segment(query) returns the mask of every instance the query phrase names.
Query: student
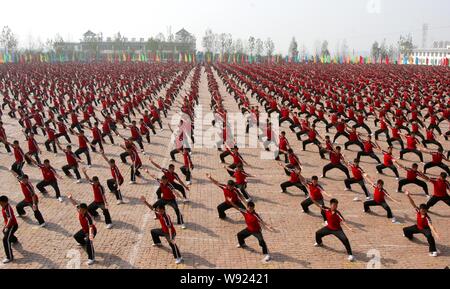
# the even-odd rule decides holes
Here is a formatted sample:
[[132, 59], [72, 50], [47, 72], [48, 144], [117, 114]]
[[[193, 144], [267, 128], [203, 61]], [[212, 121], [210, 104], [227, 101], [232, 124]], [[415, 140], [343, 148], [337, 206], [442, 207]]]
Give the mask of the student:
[[424, 173], [425, 175], [427, 170], [436, 167], [438, 167], [445, 171], [448, 175], [450, 175], [450, 171], [449, 167], [445, 164], [444, 165], [443, 160], [450, 162], [450, 160], [444, 156], [443, 151], [444, 153], [443, 149], [439, 148], [438, 151], [433, 151], [422, 148], [421, 151], [425, 153], [430, 154], [432, 157], [432, 161], [425, 164], [424, 167]]
[[167, 169], [161, 167], [160, 165], [153, 161], [153, 160], [150, 156], [149, 159], [151, 163], [151, 164], [161, 171], [167, 178], [172, 186], [181, 193], [184, 199], [184, 201], [187, 201], [186, 190], [189, 191], [190, 189], [189, 187], [184, 184], [184, 183], [175, 171], [175, 166], [172, 164], [169, 165]]
[[29, 134], [26, 134], [26, 138], [28, 146], [28, 151], [25, 155], [25, 159], [29, 165], [31, 162], [29, 159], [32, 157], [34, 157], [37, 163], [41, 165], [41, 161], [39, 157], [39, 154], [41, 154], [41, 151], [37, 142], [34, 137], [34, 135], [31, 131]]
[[184, 222], [183, 216], [180, 211], [177, 201], [177, 197], [181, 198], [181, 196], [172, 186], [169, 182], [167, 176], [162, 176], [160, 179], [153, 175], [146, 169], [147, 174], [148, 174], [159, 183], [159, 187], [156, 193], [158, 198], [157, 202], [152, 206], [155, 208], [161, 204], [164, 206], [168, 205], [172, 207], [176, 213], [177, 219], [177, 224], [180, 225], [182, 229], [186, 229], [186, 226]]
[[394, 160], [394, 164], [407, 172], [407, 174], [406, 178], [399, 181], [398, 186], [397, 192], [401, 192], [403, 187], [404, 186], [410, 184], [414, 184], [422, 188], [423, 189], [425, 194], [429, 197], [428, 188], [427, 184], [423, 181], [416, 178], [420, 175], [423, 176], [423, 173], [418, 170], [418, 164], [414, 163], [411, 168], [407, 168], [400, 163], [396, 160]]
[[180, 167], [180, 169], [183, 174], [186, 178], [187, 185], [191, 185], [192, 182], [191, 177], [191, 172], [194, 168], [194, 167], [190, 154], [189, 150], [186, 148], [184, 148], [183, 151], [183, 163], [184, 165]]
[[114, 159], [107, 159], [103, 151], [102, 153], [102, 157], [108, 164], [110, 168], [112, 178], [107, 180], [107, 185], [109, 189], [115, 196], [117, 200], [117, 205], [119, 205], [124, 204], [123, 197], [121, 190], [121, 186], [123, 185], [124, 181], [124, 179], [119, 169], [116, 164]]
[[220, 183], [216, 180], [212, 178], [210, 174], [206, 174], [206, 177], [215, 185], [221, 189], [222, 189], [224, 194], [225, 200], [224, 202], [218, 205], [217, 209], [219, 216], [220, 219], [226, 219], [227, 215], [226, 217], [225, 211], [233, 207], [230, 201], [230, 198], [233, 204], [242, 209], [245, 209], [245, 207], [240, 200], [239, 194], [241, 193], [236, 189], [236, 185], [234, 181], [230, 180], [226, 185]]
[[80, 246], [84, 247], [88, 255], [88, 260], [86, 264], [90, 265], [94, 264], [95, 260], [95, 253], [93, 241], [97, 234], [97, 230], [92, 217], [89, 212], [88, 207], [85, 203], [78, 204], [78, 202], [73, 199], [72, 195], [69, 195], [68, 198], [73, 205], [77, 208], [78, 213], [78, 217], [81, 227], [81, 228], [76, 234], [75, 232], [74, 238]]
[[440, 240], [440, 236], [432, 224], [431, 219], [428, 214], [428, 206], [422, 203], [418, 208], [416, 205], [409, 192], [405, 190], [405, 193], [416, 212], [417, 224], [412, 226], [403, 228], [403, 232], [404, 236], [410, 240], [412, 240], [415, 234], [423, 234], [427, 239], [429, 246], [429, 255], [432, 257], [437, 257], [438, 253], [436, 247], [435, 240], [433, 234]]
[[22, 176], [24, 175], [23, 171], [23, 167], [25, 163], [25, 155], [17, 140], [15, 140], [12, 145], [15, 159], [15, 161], [12, 165], [11, 168], [12, 172], [13, 170], [17, 175]]
[[[345, 188], [346, 186], [345, 191], [350, 191], [351, 189], [351, 185], [356, 183], [360, 185], [363, 191], [366, 196], [366, 200], [369, 200], [370, 198], [368, 191], [365, 185], [363, 174], [365, 173], [363, 169], [359, 166], [359, 160], [355, 159], [353, 163], [347, 162], [344, 157], [344, 161], [351, 170], [353, 175], [353, 178], [351, 178], [344, 180]], [[355, 201], [359, 201], [359, 199], [357, 196], [352, 200]]]
[[276, 153], [276, 157], [275, 160], [280, 160], [280, 154], [281, 154], [285, 156], [285, 163], [288, 163], [288, 151], [291, 147], [286, 137], [286, 133], [284, 131], [282, 131], [279, 137], [278, 150]]
[[180, 264], [183, 260], [180, 252], [175, 240], [176, 235], [176, 231], [174, 226], [169, 216], [166, 212], [164, 204], [160, 204], [155, 208], [147, 202], [144, 196], [141, 196], [141, 200], [150, 210], [155, 211], [156, 215], [159, 220], [161, 225], [161, 229], [152, 229], [151, 234], [153, 242], [153, 246], [160, 247], [161, 243], [160, 237], [165, 237], [169, 244], [172, 250], [173, 255], [175, 259], [175, 264]]
[[52, 186], [55, 191], [56, 195], [56, 199], [57, 198], [59, 202], [63, 202], [63, 199], [60, 193], [60, 190], [58, 185], [57, 178], [62, 179], [57, 173], [55, 169], [51, 166], [50, 162], [47, 158], [41, 165], [38, 164], [33, 160], [34, 165], [38, 166], [40, 169], [43, 176], [43, 180], [36, 185], [36, 188], [43, 194], [48, 194], [47, 190], [45, 188], [48, 186]]
[[284, 169], [284, 170], [289, 172], [290, 177], [289, 181], [283, 182], [280, 186], [282, 190], [282, 193], [287, 193], [287, 188], [294, 186], [298, 188], [304, 192], [306, 197], [307, 195], [308, 197], [308, 191], [305, 186], [304, 184], [306, 181], [302, 175], [301, 174], [301, 167], [293, 167], [292, 169], [280, 162], [277, 163]]
[[379, 163], [377, 164], [381, 164], [381, 162], [377, 155], [375, 153], [373, 149], [377, 146], [377, 144], [373, 142], [371, 137], [370, 134], [367, 138], [367, 140], [363, 142], [364, 150], [357, 153], [357, 157], [358, 161], [360, 160], [361, 156], [368, 156], [374, 159]]
[[76, 177], [76, 183], [81, 183], [81, 176], [79, 172], [79, 163], [81, 160], [73, 151], [72, 153], [72, 149], [71, 145], [67, 145], [65, 149], [61, 148], [61, 147], [58, 141], [57, 144], [60, 150], [61, 150], [65, 153], [67, 162], [67, 165], [63, 166], [62, 169], [64, 173], [67, 177], [72, 178], [72, 173], [71, 175], [70, 170], [74, 170], [73, 171]]
[[113, 225], [112, 222], [108, 207], [109, 207], [106, 197], [104, 189], [100, 182], [98, 177], [94, 176], [92, 179], [88, 176], [86, 168], [82, 170], [85, 177], [89, 182], [92, 186], [94, 197], [94, 201], [88, 206], [88, 210], [91, 215], [95, 218], [99, 216], [96, 209], [100, 208], [102, 210], [105, 220], [106, 225], [106, 229], [111, 229]]
[[7, 137], [5, 130], [3, 126], [3, 122], [1, 120], [0, 123], [0, 143], [3, 143], [7, 152], [7, 153], [11, 154], [11, 150], [8, 142]]
[[401, 150], [400, 153], [400, 160], [403, 160], [403, 156], [408, 153], [413, 153], [417, 155], [422, 163], [424, 162], [423, 157], [423, 155], [421, 151], [417, 149], [418, 140], [415, 138], [415, 134], [413, 133], [406, 135], [407, 148]]
[[252, 200], [248, 193], [246, 189], [247, 187], [247, 180], [245, 180], [249, 177], [253, 177], [253, 176], [245, 172], [242, 164], [239, 164], [235, 169], [231, 169], [228, 167], [224, 166], [224, 167], [228, 172], [230, 176], [235, 178], [236, 189], [237, 187], [248, 203]]
[[78, 137], [79, 147], [74, 153], [79, 159], [80, 154], [84, 153], [87, 159], [87, 163], [89, 168], [91, 167], [91, 159], [89, 150], [88, 145], [89, 141], [85, 135], [84, 136], [84, 131], [80, 131], [79, 133], [76, 133], [77, 137]]
[[310, 128], [309, 127], [308, 135], [308, 139], [304, 141], [303, 141], [302, 145], [303, 147], [303, 151], [305, 151], [308, 144], [315, 144], [319, 149], [320, 151], [320, 141], [317, 139], [321, 137], [320, 136], [316, 129], [315, 125], [311, 125], [313, 126]]
[[350, 243], [341, 226], [341, 224], [345, 226], [348, 230], [353, 231], [353, 229], [348, 226], [345, 221], [342, 215], [337, 209], [339, 203], [337, 199], [331, 199], [329, 208], [318, 202], [314, 201], [314, 204], [320, 208], [326, 220], [326, 226], [316, 232], [315, 236], [316, 242], [314, 245], [315, 247], [319, 247], [323, 246], [322, 238], [329, 235], [333, 235], [339, 239], [344, 245], [346, 249], [348, 256], [348, 260], [352, 263], [355, 259], [353, 255]]
[[425, 175], [420, 176], [423, 178], [427, 181], [433, 184], [434, 188], [434, 190], [433, 194], [429, 200], [428, 199], [427, 208], [429, 209], [434, 206], [437, 202], [441, 201], [450, 206], [450, 197], [448, 193], [447, 192], [450, 188], [450, 184], [447, 180], [448, 175], [444, 172], [442, 172], [438, 178], [430, 178]]
[[140, 177], [142, 175], [141, 174], [139, 170], [142, 166], [142, 162], [137, 151], [135, 146], [126, 146], [126, 147], [121, 145], [121, 148], [125, 150], [130, 157], [132, 161], [131, 165], [129, 166], [131, 167], [130, 180], [129, 184], [136, 184], [136, 177]]
[[24, 196], [24, 199], [16, 205], [16, 209], [19, 216], [22, 217], [26, 216], [25, 207], [31, 207], [33, 211], [35, 219], [38, 221], [40, 227], [45, 227], [46, 224], [38, 206], [39, 201], [38, 197], [35, 193], [34, 188], [29, 179], [28, 175], [19, 176], [13, 172], [12, 173], [17, 179], [20, 185], [22, 192]]
[[330, 163], [323, 167], [323, 171], [322, 178], [326, 178], [326, 173], [331, 170], [334, 169], [338, 169], [345, 173], [347, 177], [347, 179], [350, 179], [350, 176], [349, 171], [346, 166], [342, 164], [342, 160], [343, 158], [341, 152], [341, 148], [342, 147], [338, 146], [334, 149], [333, 147], [331, 150], [327, 150], [329, 151], [330, 159]]
[[376, 166], [377, 172], [379, 174], [383, 174], [383, 170], [387, 168], [391, 169], [394, 173], [398, 182], [399, 179], [399, 174], [397, 169], [395, 165], [394, 164], [394, 160], [392, 152], [394, 147], [390, 146], [389, 146], [387, 151], [381, 149], [381, 148], [377, 142], [377, 146], [379, 150], [383, 153], [383, 163]]
[[375, 206], [380, 206], [387, 211], [387, 219], [391, 219], [392, 223], [398, 223], [396, 219], [393, 215], [391, 210], [385, 199], [386, 197], [390, 199], [396, 203], [400, 203], [393, 198], [392, 198], [390, 194], [384, 189], [384, 181], [380, 179], [381, 180], [378, 180], [376, 184], [371, 180], [367, 174], [363, 174], [364, 178], [371, 184], [374, 189], [374, 193], [373, 200], [369, 200], [365, 202], [364, 203], [364, 211], [365, 213], [369, 213], [371, 212], [370, 207]]
[[308, 214], [309, 212], [309, 206], [310, 206], [315, 203], [319, 203], [320, 205], [324, 205], [324, 203], [323, 194], [331, 198], [332, 196], [325, 191], [322, 186], [318, 184], [318, 178], [317, 176], [313, 176], [311, 180], [312, 181], [306, 181], [304, 185], [307, 185], [309, 190], [308, 198], [301, 203], [302, 211], [303, 213]]
[[12, 244], [16, 244], [18, 241], [17, 237], [14, 235], [18, 228], [18, 224], [14, 214], [14, 212], [10, 204], [9, 205], [9, 200], [7, 196], [0, 196], [0, 205], [2, 209], [2, 213], [4, 221], [4, 225], [2, 229], [3, 235], [3, 244], [5, 252], [6, 258], [2, 261], [4, 265], [5, 264], [12, 262], [14, 259], [12, 248]]
[[[237, 206], [233, 203], [231, 198], [229, 198], [229, 201], [234, 208], [240, 212], [241, 212], [244, 217], [247, 227], [241, 231], [237, 235], [238, 243], [237, 248], [246, 248], [245, 239], [252, 235], [257, 239], [262, 250], [264, 257], [263, 262], [269, 262], [271, 258], [265, 241], [262, 234], [262, 227], [263, 227], [272, 232], [274, 232], [274, 228], [262, 220], [258, 213], [256, 213], [255, 208], [255, 203], [251, 202], [248, 202], [244, 209]], [[244, 200], [241, 201], [245, 204]]]

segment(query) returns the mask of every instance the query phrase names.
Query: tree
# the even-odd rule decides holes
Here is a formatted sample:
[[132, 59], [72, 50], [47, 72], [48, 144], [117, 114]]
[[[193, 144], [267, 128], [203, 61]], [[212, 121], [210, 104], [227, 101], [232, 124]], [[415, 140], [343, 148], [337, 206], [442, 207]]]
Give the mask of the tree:
[[322, 42], [321, 51], [321, 55], [322, 57], [326, 57], [330, 56], [330, 53], [328, 47], [328, 41], [326, 40]]
[[267, 56], [270, 57], [272, 56], [275, 49], [275, 47], [274, 43], [271, 38], [268, 38], [265, 42], [265, 49], [266, 47]]
[[8, 52], [16, 50], [18, 46], [18, 40], [16, 36], [8, 26], [4, 26], [1, 33], [0, 38], [0, 45]]
[[213, 52], [215, 44], [215, 35], [212, 31], [211, 29], [207, 29], [204, 36], [202, 40], [202, 45], [206, 53], [207, 52]]
[[380, 57], [380, 47], [378, 41], [375, 41], [372, 46], [371, 49], [371, 54], [372, 58], [376, 60], [377, 59]]
[[159, 43], [155, 38], [151, 37], [150, 40], [149, 38], [146, 44], [146, 48], [148, 51], [155, 52], [157, 51], [159, 47]]
[[165, 42], [166, 40], [166, 39], [163, 33], [159, 32], [161, 33], [158, 33], [155, 37], [155, 39], [159, 42]]
[[258, 38], [255, 43], [256, 56], [261, 57], [264, 50], [264, 44], [262, 40]]
[[250, 54], [252, 57], [255, 50], [256, 45], [256, 41], [254, 37], [252, 36], [251, 36], [248, 41], [248, 49], [250, 53]]
[[232, 38], [231, 34], [230, 34], [223, 33], [218, 36], [218, 46], [219, 50], [222, 55], [225, 53], [230, 53], [230, 51], [232, 47]]
[[412, 34], [409, 34], [405, 36], [401, 35], [399, 40], [398, 43], [398, 49], [400, 54], [406, 55], [410, 54], [415, 47], [413, 44]]
[[122, 51], [124, 47], [124, 38], [119, 31], [118, 33], [114, 35], [113, 46], [113, 50], [116, 51]]
[[236, 53], [243, 54], [244, 52], [244, 47], [242, 39], [237, 39], [234, 44], [234, 48]]
[[295, 58], [297, 57], [299, 53], [298, 48], [298, 44], [295, 38], [296, 37], [293, 37], [290, 44], [289, 49], [289, 53], [290, 57]]
[[388, 54], [388, 50], [386, 42], [386, 39], [384, 39], [380, 47], [380, 55], [381, 59], [385, 59]]
[[347, 41], [348, 40], [344, 39], [341, 46], [341, 51], [340, 51], [342, 56], [345, 57], [349, 54], [349, 48], [347, 42]]
[[300, 57], [301, 59], [305, 59], [306, 55], [307, 57], [308, 52], [306, 46], [303, 44], [300, 49]]

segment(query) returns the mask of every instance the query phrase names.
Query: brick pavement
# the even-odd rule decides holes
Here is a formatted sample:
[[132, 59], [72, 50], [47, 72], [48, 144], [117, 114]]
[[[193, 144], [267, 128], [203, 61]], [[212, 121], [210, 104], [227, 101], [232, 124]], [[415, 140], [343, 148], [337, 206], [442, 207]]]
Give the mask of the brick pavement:
[[[183, 264], [175, 265], [168, 244], [164, 243], [164, 248], [155, 248], [151, 246], [150, 228], [159, 227], [159, 223], [137, 199], [142, 195], [155, 199], [155, 183], [147, 179], [139, 179], [137, 185], [130, 185], [126, 182], [122, 189], [127, 204], [117, 206], [113, 195], [108, 194], [114, 226], [112, 230], [106, 230], [102, 219], [97, 225], [99, 232], [95, 240], [97, 263], [89, 268], [295, 268], [365, 268], [373, 257], [367, 255], [370, 250], [379, 250], [382, 268], [441, 268], [450, 265], [450, 209], [441, 203], [434, 208], [431, 217], [443, 238], [437, 242], [441, 255], [437, 258], [428, 257], [428, 250], [425, 239], [421, 236], [413, 243], [402, 237], [402, 227], [415, 222], [415, 214], [402, 194], [395, 193], [396, 181], [392, 176], [382, 176], [389, 191], [401, 201], [401, 205], [391, 204], [394, 213], [403, 224], [395, 225], [385, 218], [385, 211], [377, 208], [371, 216], [363, 213], [362, 202], [353, 202], [354, 193], [344, 192], [343, 175], [340, 171], [332, 171], [327, 179], [321, 181], [327, 191], [340, 200], [340, 209], [351, 225], [356, 229], [354, 233], [347, 232], [357, 261], [353, 263], [347, 262], [344, 248], [337, 239], [330, 237], [324, 239], [325, 248], [313, 248], [315, 231], [321, 228], [322, 222], [317, 209], [313, 208], [311, 216], [300, 213], [300, 203], [305, 197], [296, 189], [291, 189], [289, 194], [281, 194], [279, 184], [287, 179], [282, 169], [272, 160], [260, 160], [260, 150], [242, 148], [241, 153], [251, 166], [246, 171], [258, 177], [249, 181], [248, 190], [257, 202], [257, 210], [266, 221], [279, 229], [278, 233], [263, 232], [273, 260], [266, 264], [261, 262], [262, 256], [256, 238], [247, 239], [248, 250], [236, 249], [236, 233], [246, 226], [239, 212], [229, 210], [229, 221], [220, 221], [217, 216], [216, 206], [223, 201], [223, 193], [205, 179], [205, 173], [210, 172], [220, 181], [224, 182], [228, 179], [215, 149], [193, 149], [193, 161], [196, 167], [193, 173], [193, 183], [188, 194], [192, 202], [180, 205], [188, 228], [184, 230], [177, 226], [177, 242], [185, 260]], [[41, 197], [40, 207], [48, 226], [42, 229], [38, 227], [28, 208], [28, 218], [20, 219], [17, 235], [22, 245], [14, 248], [16, 259], [14, 263], [0, 266], [4, 268], [65, 268], [77, 266], [77, 256], [81, 256], [81, 268], [85, 268], [86, 255], [76, 244], [72, 236], [79, 228], [76, 210], [66, 201], [61, 204], [53, 198], [53, 192], [50, 188], [50, 198]], [[9, 196], [14, 204], [22, 199], [19, 186], [8, 170], [13, 160], [1, 147], [0, 152], [0, 192]], [[303, 176], [320, 175], [325, 161], [321, 160], [313, 147], [308, 147], [310, 151], [302, 152], [298, 141], [288, 128], [284, 127], [288, 133], [288, 138], [304, 165]], [[155, 161], [162, 164], [169, 164], [168, 152], [170, 133], [167, 129], [152, 138], [152, 144], [144, 146]], [[88, 202], [92, 200], [91, 186], [86, 183], [75, 185], [71, 179], [65, 179], [59, 182], [63, 195], [73, 194], [77, 200]], [[98, 154], [92, 154], [94, 167], [90, 170], [90, 175], [98, 175], [104, 186], [109, 173], [106, 164]], [[4, 118], [9, 139], [19, 139], [25, 149], [24, 139], [15, 120]], [[206, 112], [209, 108], [210, 97], [207, 87], [206, 73], [202, 70], [200, 86], [200, 102]], [[44, 150], [42, 159], [49, 158], [61, 174], [60, 168], [66, 161], [61, 151], [56, 158]], [[221, 88], [225, 100], [224, 104], [230, 113], [238, 111], [237, 103]], [[362, 158], [361, 165], [373, 178], [377, 177], [373, 160]], [[26, 165], [24, 171], [30, 175], [34, 184], [41, 179], [40, 170]], [[107, 156], [117, 158], [121, 149], [117, 146], [106, 145]], [[125, 178], [129, 180], [129, 170], [127, 166], [118, 164]], [[415, 195], [416, 203], [425, 202], [424, 195]], [[357, 152], [344, 152], [351, 160]], [[147, 157], [142, 157], [145, 166], [150, 168]], [[43, 146], [43, 138], [39, 135], [38, 142]], [[415, 188], [411, 188], [414, 195], [420, 192]], [[410, 160], [415, 156], [407, 155], [405, 159]], [[169, 209], [171, 215], [174, 220], [176, 215]], [[323, 133], [322, 126], [319, 125], [319, 132]], [[223, 85], [217, 76], [218, 85]], [[439, 170], [430, 170], [433, 175]], [[179, 171], [179, 160], [175, 165]], [[168, 120], [163, 122], [166, 129]], [[153, 173], [158, 172], [151, 167]]]

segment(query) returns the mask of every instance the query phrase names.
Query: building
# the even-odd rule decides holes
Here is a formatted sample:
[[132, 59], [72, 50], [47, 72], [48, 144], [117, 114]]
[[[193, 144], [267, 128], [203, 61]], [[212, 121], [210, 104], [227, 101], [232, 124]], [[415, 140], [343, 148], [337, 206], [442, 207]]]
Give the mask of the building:
[[424, 65], [442, 65], [445, 59], [450, 59], [450, 41], [441, 41], [439, 42], [434, 42], [433, 48], [424, 48], [414, 49], [410, 55], [413, 59], [415, 64]]
[[63, 42], [54, 44], [56, 52], [79, 52], [90, 53], [109, 54], [125, 52], [144, 53], [148, 52], [171, 53], [175, 55], [179, 53], [196, 53], [196, 38], [183, 28], [176, 33], [173, 41], [161, 41], [154, 38], [148, 38], [146, 41], [143, 37], [138, 40], [134, 38], [129, 39], [118, 34], [114, 38], [108, 37], [104, 39], [101, 33], [96, 34], [90, 30], [83, 34], [83, 38], [78, 42]]

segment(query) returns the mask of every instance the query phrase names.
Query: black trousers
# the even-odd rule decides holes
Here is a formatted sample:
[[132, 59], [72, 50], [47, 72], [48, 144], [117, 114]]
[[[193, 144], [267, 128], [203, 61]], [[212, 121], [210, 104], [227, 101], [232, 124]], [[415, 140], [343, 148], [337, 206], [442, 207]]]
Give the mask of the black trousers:
[[114, 144], [114, 138], [113, 138], [111, 133], [110, 132], [108, 133], [102, 133], [102, 139], [104, 142], [104, 137], [107, 136], [108, 136], [109, 140], [110, 140], [111, 144]]
[[283, 183], [280, 186], [283, 192], [286, 192], [286, 189], [290, 187], [294, 186], [298, 188], [304, 192], [307, 197], [309, 194], [306, 188], [301, 182], [295, 183], [288, 181]]
[[225, 158], [230, 155], [230, 152], [229, 151], [225, 151], [220, 154], [220, 159], [222, 163], [225, 163]]
[[346, 132], [337, 132], [335, 136], [334, 135], [333, 143], [337, 141], [336, 140], [341, 136], [343, 136], [346, 137], [349, 141], [349, 134]]
[[410, 184], [414, 184], [421, 187], [424, 191], [427, 196], [428, 194], [428, 188], [427, 184], [423, 181], [418, 179], [416, 179], [412, 181], [406, 179], [402, 179], [401, 181], [400, 179], [398, 189], [397, 191], [402, 191], [403, 186]]
[[349, 240], [348, 239], [343, 230], [331, 230], [327, 227], [325, 227], [317, 231], [315, 236], [317, 244], [321, 245], [323, 237], [330, 235], [333, 235], [339, 239], [343, 244], [344, 245], [348, 255], [352, 255], [352, 251]]
[[[25, 210], [23, 209], [26, 207], [32, 207], [33, 205], [33, 203], [32, 202], [28, 202], [24, 200], [23, 200], [16, 205], [16, 208], [18, 215], [22, 216], [26, 214]], [[40, 225], [44, 223], [46, 223], [45, 222], [41, 213], [37, 207], [35, 211], [33, 209], [34, 215], [34, 216], [39, 223]]]
[[154, 209], [160, 205], [166, 206], [167, 205], [173, 208], [176, 214], [177, 218], [177, 224], [180, 225], [184, 224], [183, 216], [182, 215], [180, 211], [177, 203], [175, 199], [171, 200], [159, 199], [158, 202], [157, 200], [153, 206]]
[[98, 144], [101, 150], [103, 151], [103, 147], [102, 140], [100, 139], [95, 139], [97, 140], [93, 140], [91, 143], [91, 147], [93, 152], [96, 152], [96, 150], [95, 146]]
[[[186, 192], [183, 186], [180, 184], [173, 182], [171, 182], [171, 185], [182, 194], [184, 198], [188, 197], [186, 196]], [[158, 197], [159, 199], [160, 197], [160, 192]]]
[[393, 142], [398, 142], [400, 144], [402, 151], [404, 148], [404, 143], [402, 139], [400, 138], [389, 138], [387, 141], [387, 142], [389, 146], [393, 146]]
[[44, 144], [45, 144], [46, 150], [49, 152], [51, 152], [51, 148], [50, 145], [52, 145], [53, 151], [55, 153], [57, 153], [56, 142], [55, 140], [46, 140]]
[[9, 144], [7, 143], [0, 142], [1, 143], [3, 143], [7, 152], [10, 153], [11, 153], [11, 150]]
[[111, 217], [109, 211], [105, 206], [105, 203], [101, 202], [93, 202], [88, 206], [88, 210], [91, 215], [95, 217], [99, 216], [99, 215], [97, 211], [99, 208], [101, 209], [105, 219], [105, 223], [107, 224], [111, 224], [112, 222]]
[[70, 171], [71, 169], [75, 173], [76, 179], [79, 180], [81, 179], [81, 176], [78, 169], [78, 166], [76, 166], [66, 165], [61, 168], [66, 176], [71, 177], [72, 175]]
[[362, 150], [364, 150], [364, 146], [361, 141], [357, 140], [358, 141], [349, 141], [344, 144], [345, 151], [346, 150], [348, 150], [348, 147], [352, 145], [357, 145]]
[[268, 249], [264, 239], [261, 231], [257, 232], [248, 232], [250, 231], [246, 228], [238, 233], [237, 236], [238, 241], [240, 246], [245, 246], [245, 239], [249, 237], [249, 236], [253, 236], [258, 239], [259, 244], [261, 247], [264, 255], [268, 254]]
[[16, 173], [19, 177], [22, 177], [24, 175], [23, 170], [24, 163], [23, 161], [21, 162], [14, 162], [11, 168], [12, 171]]
[[398, 169], [394, 166], [396, 165], [386, 166], [383, 164], [379, 164], [381, 165], [377, 165], [376, 168], [379, 173], [382, 173], [383, 170], [387, 168], [391, 169], [394, 173], [397, 178], [399, 178], [399, 176]]
[[[154, 244], [161, 244], [161, 242], [160, 237], [164, 237], [166, 238], [168, 242], [170, 247], [171, 247], [174, 258], [177, 259], [181, 257], [181, 254], [177, 245], [176, 244], [172, 244], [169, 240], [170, 236], [168, 233], [164, 233], [162, 229], [152, 229], [151, 232], [152, 239]], [[175, 232], [172, 236], [172, 238], [175, 238], [176, 234]]]
[[79, 159], [80, 154], [84, 153], [86, 156], [88, 165], [91, 165], [91, 159], [90, 155], [89, 150], [88, 148], [81, 148], [77, 149], [74, 153]]
[[68, 143], [72, 143], [70, 138], [68, 134], [67, 135], [67, 131], [66, 133], [59, 133], [55, 135], [55, 138], [58, 139], [63, 136], [64, 136], [66, 140]]
[[368, 133], [368, 134], [372, 134], [372, 132], [368, 125], [364, 123], [362, 124], [356, 124], [352, 127], [355, 128], [360, 128], [360, 127], [365, 129]]
[[[233, 208], [233, 206], [225, 202], [223, 202], [217, 206], [217, 209], [219, 216], [220, 219], [224, 219], [226, 218], [226, 214], [225, 211], [229, 209]], [[235, 203], [238, 207], [245, 210], [245, 206], [239, 201]]]
[[367, 198], [369, 195], [368, 191], [366, 187], [363, 179], [359, 180], [357, 180], [354, 178], [349, 178], [351, 179], [346, 179], [344, 182], [347, 189], [351, 189], [351, 185], [356, 183], [360, 185], [364, 192]]
[[180, 167], [180, 169], [183, 174], [184, 175], [185, 175], [187, 183], [188, 182], [192, 181], [191, 180], [191, 173], [190, 168], [186, 167], [187, 166], [184, 166]]
[[14, 235], [18, 228], [18, 225], [15, 225], [11, 227], [6, 229], [6, 233], [4, 230], [3, 235], [4, 233], [3, 240], [3, 244], [5, 252], [6, 258], [10, 260], [14, 260], [12, 248], [12, 243], [17, 243], [18, 241], [17, 237]]
[[239, 184], [235, 186], [240, 190], [240, 191], [242, 195], [243, 195], [245, 199], [250, 199], [250, 197], [246, 189], [247, 188], [247, 184]]
[[440, 143], [436, 140], [425, 140], [422, 142], [425, 147], [427, 148], [427, 145], [432, 144], [436, 145], [439, 148], [443, 150], [443, 147], [441, 143]]
[[380, 130], [376, 130], [374, 134], [375, 135], [375, 139], [377, 140], [379, 139], [379, 135], [383, 133], [385, 134], [387, 140], [388, 139], [390, 138], [389, 134], [388, 129], [378, 129]]
[[444, 197], [442, 197], [432, 196], [428, 202], [427, 203], [427, 207], [430, 208], [434, 206], [434, 205], [440, 201], [441, 201], [450, 206], [450, 196], [448, 195]]
[[[303, 210], [305, 213], [309, 213], [309, 207], [314, 204], [314, 203], [311, 198], [308, 198], [301, 202], [301, 206]], [[322, 198], [321, 200], [315, 201], [318, 203], [323, 206], [324, 204], [324, 202]], [[325, 217], [322, 213], [322, 215], [325, 221], [326, 219]]]
[[361, 160], [359, 159], [363, 156], [368, 156], [372, 158], [373, 159], [374, 159], [380, 164], [381, 162], [377, 155], [373, 152], [367, 152], [361, 151], [357, 153], [357, 160]]
[[52, 186], [55, 191], [56, 195], [56, 198], [58, 198], [62, 195], [60, 195], [60, 190], [58, 184], [56, 180], [51, 181], [47, 181], [43, 180], [36, 185], [36, 187], [41, 193], [46, 194], [48, 193], [46, 189], [44, 189], [48, 186]]
[[276, 154], [277, 155], [275, 159], [275, 160], [279, 161], [280, 159], [280, 154], [284, 155], [285, 161], [285, 163], [289, 163], [288, 156], [288, 154], [284, 152], [277, 151]]
[[364, 205], [364, 210], [365, 212], [369, 212], [370, 211], [370, 207], [375, 206], [380, 206], [384, 208], [387, 212], [387, 218], [391, 219], [393, 216], [392, 212], [389, 206], [386, 202], [379, 203], [373, 200], [368, 201], [364, 202], [363, 207]]
[[331, 170], [334, 169], [338, 169], [345, 173], [348, 179], [350, 179], [351, 178], [349, 172], [348, 168], [341, 163], [337, 164], [334, 164], [330, 163], [323, 167], [323, 177], [326, 177], [326, 173]]
[[[88, 259], [90, 260], [94, 260], [95, 258], [95, 252], [94, 247], [92, 242], [89, 238], [89, 234], [87, 234], [82, 230], [80, 230], [73, 236], [74, 238], [80, 245], [84, 246], [86, 251], [88, 255]], [[93, 235], [94, 233], [94, 238], [96, 235], [96, 230], [94, 230]]]
[[417, 155], [419, 157], [421, 162], [423, 162], [423, 156], [422, 152], [418, 151], [420, 150], [415, 149], [411, 149], [405, 148], [407, 149], [402, 149], [400, 152], [400, 159], [403, 159], [403, 156], [408, 153], [413, 153]]
[[450, 170], [448, 166], [441, 162], [442, 163], [437, 163], [429, 162], [424, 165], [424, 172], [425, 174], [427, 170], [436, 167], [438, 167], [442, 169], [449, 175], [450, 175]]
[[321, 147], [320, 144], [321, 146], [320, 142], [316, 139], [312, 140], [308, 139], [308, 140], [303, 141], [302, 146], [303, 146], [303, 150], [306, 150], [306, 147], [307, 145], [312, 143], [312, 144], [316, 145], [319, 149], [319, 151]]
[[142, 137], [136, 137], [138, 138], [133, 138], [132, 140], [137, 143], [138, 143], [139, 146], [141, 150], [144, 150], [143, 142], [142, 141]]
[[123, 163], [127, 163], [127, 162], [126, 158], [130, 156], [131, 155], [127, 152], [124, 152], [120, 154], [120, 158], [122, 162]]
[[175, 149], [171, 151], [170, 154], [172, 161], [175, 161], [175, 155], [181, 152], [181, 150], [179, 149]]
[[423, 234], [427, 239], [429, 246], [429, 253], [438, 251], [436, 249], [435, 240], [433, 236], [430, 228], [425, 228], [421, 230], [416, 226], [418, 225], [414, 225], [412, 226], [403, 228], [403, 230], [405, 237], [411, 240], [413, 238], [414, 234]]
[[136, 165], [131, 165], [131, 173], [130, 175], [131, 181], [135, 182], [136, 181], [136, 177], [139, 177], [141, 174], [139, 170], [141, 167], [141, 165], [135, 166]]
[[121, 192], [115, 179], [108, 179], [107, 181], [107, 185], [109, 189], [115, 196], [117, 200], [123, 200], [123, 198]]

